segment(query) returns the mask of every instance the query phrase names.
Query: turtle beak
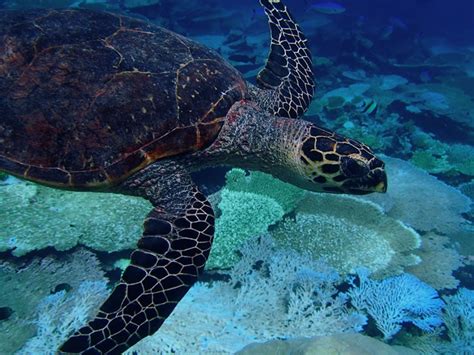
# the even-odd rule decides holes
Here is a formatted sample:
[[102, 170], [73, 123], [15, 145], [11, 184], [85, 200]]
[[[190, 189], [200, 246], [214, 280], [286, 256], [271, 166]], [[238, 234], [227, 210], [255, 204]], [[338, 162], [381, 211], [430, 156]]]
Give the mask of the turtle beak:
[[385, 170], [377, 170], [375, 176], [376, 179], [380, 180], [379, 182], [375, 184], [374, 191], [375, 192], [382, 193], [386, 193], [387, 189], [387, 176]]
[[387, 185], [386, 180], [384, 181], [382, 181], [376, 185], [374, 191], [377, 192], [382, 193], [386, 193], [387, 189]]
[[349, 180], [342, 185], [343, 189], [348, 193], [352, 194], [361, 195], [369, 194], [374, 192], [383, 193], [387, 192], [387, 176], [385, 170], [382, 168], [377, 168], [373, 170], [367, 175], [361, 178]]

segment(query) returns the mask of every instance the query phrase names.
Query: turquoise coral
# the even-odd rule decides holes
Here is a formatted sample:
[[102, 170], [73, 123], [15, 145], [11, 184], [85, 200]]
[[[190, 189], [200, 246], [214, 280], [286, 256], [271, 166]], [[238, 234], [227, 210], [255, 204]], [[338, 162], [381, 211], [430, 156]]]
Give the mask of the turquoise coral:
[[68, 250], [80, 244], [96, 250], [111, 252], [134, 248], [142, 230], [143, 217], [151, 210], [151, 205], [144, 199], [114, 194], [62, 191], [26, 182], [19, 182], [12, 184], [0, 185], [0, 193], [3, 197], [0, 201], [0, 251], [12, 250], [14, 256], [22, 256], [29, 252], [53, 246], [57, 250]]
[[241, 169], [233, 169], [226, 174], [226, 188], [230, 190], [255, 193], [260, 195], [264, 195], [273, 199], [281, 205], [286, 213], [294, 209], [297, 203], [302, 199], [305, 194], [305, 191], [290, 184], [281, 181], [268, 174], [256, 171], [247, 172]]
[[238, 259], [238, 255], [236, 252], [246, 240], [266, 232], [269, 226], [281, 219], [284, 214], [283, 208], [277, 201], [270, 197], [249, 192], [239, 191], [233, 191], [226, 188], [221, 191], [220, 196], [221, 200], [218, 206], [220, 213], [220, 217], [216, 220], [215, 231], [215, 241], [206, 268], [226, 268], [232, 266]]
[[276, 250], [267, 235], [246, 243], [241, 249], [242, 259], [230, 271], [231, 278], [230, 282], [216, 281], [211, 284], [198, 283], [189, 292], [160, 330], [161, 331], [137, 344], [128, 354], [137, 353], [150, 354], [159, 353], [189, 353], [189, 349], [198, 349], [195, 353], [232, 354], [251, 342], [280, 338], [360, 332], [367, 318], [350, 308], [345, 297], [338, 294], [337, 283], [342, 280], [335, 270], [321, 262], [317, 262], [305, 256], [289, 250]]
[[305, 194], [305, 191], [274, 178], [268, 174], [253, 171], [247, 172], [241, 169], [233, 169], [226, 174], [226, 185], [216, 196], [212, 196], [210, 200], [214, 201], [214, 206], [217, 214], [215, 239], [209, 260], [206, 268], [229, 268], [238, 260], [237, 250], [247, 239], [255, 237], [267, 231], [269, 226], [280, 220], [283, 215], [292, 211]]

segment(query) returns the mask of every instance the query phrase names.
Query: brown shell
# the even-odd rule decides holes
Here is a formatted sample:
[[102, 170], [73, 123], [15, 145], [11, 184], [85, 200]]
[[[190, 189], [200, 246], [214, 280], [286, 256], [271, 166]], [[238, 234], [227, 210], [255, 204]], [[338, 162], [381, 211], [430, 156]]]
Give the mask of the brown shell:
[[165, 29], [131, 18], [105, 13], [83, 10], [37, 11], [31, 12], [0, 12], [0, 169], [18, 176], [50, 185], [75, 188], [101, 186], [118, 182], [147, 165], [159, 159], [203, 149], [215, 139], [230, 107], [237, 101], [245, 98], [247, 90], [245, 82], [239, 73], [214, 52], [201, 45]]

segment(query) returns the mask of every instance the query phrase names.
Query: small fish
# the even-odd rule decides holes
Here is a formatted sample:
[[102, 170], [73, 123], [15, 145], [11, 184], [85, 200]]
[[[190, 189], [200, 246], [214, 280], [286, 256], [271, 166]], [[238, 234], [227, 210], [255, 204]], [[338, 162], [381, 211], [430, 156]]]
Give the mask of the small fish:
[[344, 13], [346, 10], [346, 8], [340, 4], [335, 2], [317, 2], [309, 5], [308, 10], [309, 11], [314, 11], [325, 14], [332, 15]]
[[369, 115], [373, 113], [376, 113], [378, 106], [377, 102], [373, 99], [365, 98], [367, 99], [364, 99], [356, 105], [359, 112]]
[[252, 56], [252, 57], [245, 55], [237, 54], [233, 54], [228, 57], [228, 59], [235, 62], [246, 63], [251, 63], [255, 64], [256, 60], [256, 56]]

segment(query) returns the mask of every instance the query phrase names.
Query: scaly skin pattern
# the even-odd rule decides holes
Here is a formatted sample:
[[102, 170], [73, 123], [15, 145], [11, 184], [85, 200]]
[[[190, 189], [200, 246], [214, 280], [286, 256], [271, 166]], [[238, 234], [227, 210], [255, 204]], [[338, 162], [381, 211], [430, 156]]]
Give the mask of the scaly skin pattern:
[[[131, 254], [131, 264], [125, 271], [119, 284], [100, 309], [95, 319], [77, 332], [61, 347], [61, 351], [87, 354], [114, 353], [122, 352], [144, 337], [154, 333], [197, 279], [204, 266], [210, 251], [214, 229], [214, 218], [211, 206], [193, 184], [187, 172], [215, 165], [229, 165], [270, 172], [281, 179], [300, 186], [312, 189], [333, 192], [344, 192], [347, 181], [351, 181], [351, 188], [362, 193], [376, 190], [381, 183], [385, 189], [385, 176], [382, 163], [357, 142], [351, 141], [301, 120], [274, 117], [263, 111], [254, 103], [244, 101], [234, 104], [216, 141], [203, 151], [181, 157], [162, 160], [147, 167], [111, 191], [140, 196], [148, 199], [155, 207], [145, 220], [143, 236], [138, 243], [138, 249]], [[367, 169], [362, 179], [367, 187], [346, 173], [342, 162], [346, 159], [358, 161], [367, 155]], [[339, 164], [333, 160], [311, 160], [319, 155], [335, 154], [340, 157]], [[360, 156], [347, 158], [346, 145], [359, 149]], [[334, 141], [330, 149], [317, 143], [328, 139]], [[329, 164], [338, 168], [328, 173], [324, 167]], [[308, 167], [312, 164], [316, 167], [308, 173]], [[327, 179], [324, 183], [314, 176]], [[369, 169], [370, 164], [375, 164], [375, 169]], [[345, 177], [341, 181], [333, 176]]]
[[271, 43], [270, 52], [265, 67], [257, 76], [257, 87], [251, 85], [249, 89], [252, 99], [256, 102], [266, 111], [276, 116], [291, 118], [301, 117], [308, 108], [313, 96], [315, 84], [313, 77], [311, 56], [306, 39], [299, 26], [293, 19], [286, 6], [280, 1], [260, 0], [269, 21], [271, 37]]
[[362, 143], [342, 136], [303, 120], [297, 120], [272, 116], [260, 108], [258, 104], [248, 101], [242, 101], [233, 105], [218, 137], [214, 143], [206, 149], [177, 159], [180, 164], [190, 171], [198, 170], [204, 167], [224, 164], [254, 170], [264, 171], [284, 181], [311, 191], [338, 193], [365, 194], [376, 191], [385, 192], [387, 185], [383, 162], [375, 156], [371, 149]]
[[305, 112], [312, 98], [314, 86], [310, 56], [306, 40], [281, 0], [260, 0], [269, 19], [272, 37], [269, 59], [257, 79], [258, 87], [248, 85], [239, 73], [214, 52], [181, 36], [142, 21], [118, 15], [82, 10], [0, 12], [0, 170], [50, 186], [78, 190], [103, 190], [146, 198], [154, 205], [144, 222], [143, 234], [118, 285], [100, 308], [95, 318], [72, 335], [60, 348], [60, 352], [89, 354], [118, 354], [157, 330], [201, 274], [210, 251], [214, 230], [214, 215], [210, 204], [191, 180], [189, 173], [212, 165], [227, 165], [268, 172], [282, 180], [312, 191], [356, 193], [383, 192], [387, 186], [383, 163], [363, 144], [343, 137], [297, 118]]
[[[143, 237], [138, 241], [138, 249], [131, 254], [132, 263], [125, 271], [119, 284], [101, 308], [95, 319], [75, 333], [60, 349], [65, 352], [77, 352], [87, 354], [114, 353], [123, 351], [144, 337], [154, 333], [197, 279], [209, 255], [214, 228], [214, 216], [209, 203], [193, 184], [187, 172], [201, 169], [207, 166], [228, 165], [269, 172], [283, 180], [314, 191], [366, 193], [386, 189], [386, 181], [383, 165], [364, 145], [325, 130], [305, 121], [271, 116], [254, 103], [243, 101], [234, 104], [228, 114], [224, 126], [213, 144], [204, 150], [183, 157], [166, 159], [152, 164], [113, 189], [112, 192], [137, 195], [148, 199], [155, 207], [145, 220]], [[346, 160], [356, 165], [348, 168]], [[333, 157], [327, 155], [338, 155], [338, 161]]]
[[129, 179], [118, 188], [122, 193], [138, 195], [149, 199], [155, 207], [145, 219], [143, 235], [137, 244], [138, 248], [131, 254], [131, 263], [124, 272], [120, 282], [106, 301], [100, 308], [95, 318], [79, 330], [61, 346], [61, 352], [88, 354], [119, 354], [143, 338], [154, 333], [160, 327], [195, 281], [203, 269], [210, 252], [214, 231], [214, 215], [210, 204], [194, 185], [189, 177], [180, 166], [171, 161], [151, 165]]

